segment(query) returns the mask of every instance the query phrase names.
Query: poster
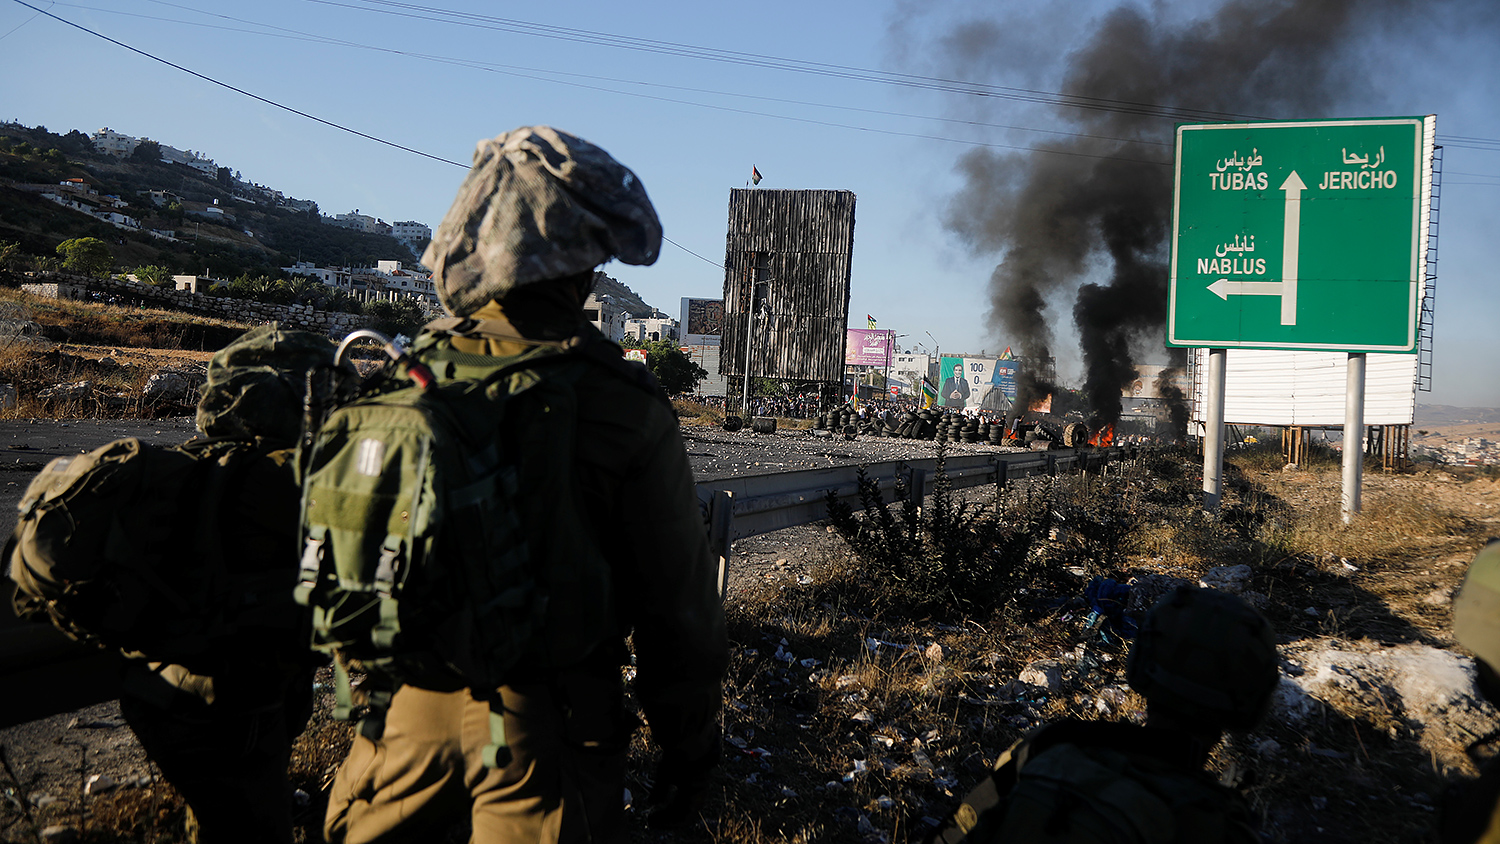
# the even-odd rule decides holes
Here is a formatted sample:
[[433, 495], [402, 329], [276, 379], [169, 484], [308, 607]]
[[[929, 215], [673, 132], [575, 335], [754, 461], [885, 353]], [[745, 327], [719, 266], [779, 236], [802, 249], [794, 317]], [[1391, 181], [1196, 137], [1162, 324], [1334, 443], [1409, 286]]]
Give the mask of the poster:
[[991, 357], [967, 357], [943, 356], [940, 363], [939, 375], [938, 406], [958, 410], [980, 410], [1005, 413], [1010, 411], [1015, 400], [1017, 364], [1015, 360], [1001, 360]]
[[724, 318], [724, 305], [722, 299], [705, 299], [689, 298], [684, 300], [686, 315], [684, 334], [714, 336], [721, 335]]
[[845, 363], [849, 365], [858, 365], [882, 367], [888, 367], [891, 363], [893, 332], [888, 330], [847, 329], [846, 338]]

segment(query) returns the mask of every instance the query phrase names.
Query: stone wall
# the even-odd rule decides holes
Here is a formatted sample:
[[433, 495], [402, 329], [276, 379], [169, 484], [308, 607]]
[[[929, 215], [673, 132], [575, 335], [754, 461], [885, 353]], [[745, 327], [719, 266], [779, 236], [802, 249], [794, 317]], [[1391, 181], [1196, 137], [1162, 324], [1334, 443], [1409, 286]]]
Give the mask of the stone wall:
[[21, 285], [22, 289], [35, 295], [57, 298], [92, 300], [180, 311], [254, 325], [277, 321], [287, 326], [324, 333], [332, 337], [341, 337], [357, 329], [370, 326], [371, 319], [364, 315], [320, 311], [306, 305], [281, 305], [221, 297], [214, 297], [163, 287], [155, 287], [128, 280], [98, 278], [68, 273], [32, 274], [30, 281]]

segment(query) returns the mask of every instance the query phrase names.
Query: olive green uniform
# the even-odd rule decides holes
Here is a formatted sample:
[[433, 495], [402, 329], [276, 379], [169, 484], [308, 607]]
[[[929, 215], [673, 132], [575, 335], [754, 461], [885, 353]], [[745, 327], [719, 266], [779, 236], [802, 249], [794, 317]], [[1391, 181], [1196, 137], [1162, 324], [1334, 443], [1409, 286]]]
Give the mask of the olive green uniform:
[[[637, 672], [634, 691], [664, 757], [659, 777], [688, 785], [702, 780], [719, 758], [720, 681], [728, 658], [716, 563], [710, 553], [690, 469], [674, 413], [665, 401], [599, 364], [577, 363], [585, 369], [575, 383], [578, 405], [573, 482], [587, 526], [609, 565], [610, 590], [553, 590], [549, 596], [547, 629], [597, 640], [584, 659], [532, 673], [499, 690], [512, 761], [503, 769], [484, 768], [480, 752], [490, 741], [490, 703], [468, 690], [440, 691], [403, 687], [394, 694], [380, 741], [358, 737], [333, 786], [324, 830], [332, 842], [427, 840], [436, 824], [469, 810], [476, 842], [617, 840], [621, 834], [624, 757], [634, 719], [623, 710], [621, 668], [627, 657], [623, 637], [633, 633]], [[513, 332], [555, 338], [594, 330], [580, 319], [576, 303], [561, 299], [540, 309], [537, 321], [516, 319], [494, 302], [471, 315]], [[460, 338], [450, 341], [458, 351], [496, 357], [501, 365], [531, 346], [501, 340]]]
[[[1250, 826], [1247, 805], [1237, 793], [1214, 782], [1201, 768], [1201, 750], [1190, 736], [1175, 731], [1108, 722], [1063, 721], [1041, 728], [1018, 742], [1001, 756], [990, 775], [968, 794], [948, 822], [932, 839], [933, 844], [996, 844], [1000, 842], [1092, 842], [1114, 840], [1143, 840], [1197, 844], [1252, 844], [1261, 841]], [[1111, 790], [1134, 810], [1106, 817], [1087, 809], [1086, 798], [1073, 796], [1071, 806], [1062, 800], [1039, 811], [1012, 810], [1016, 786], [1027, 776], [1061, 777], [1068, 783], [1063, 792], [1084, 795]], [[1102, 769], [1113, 771], [1113, 777], [1096, 778]], [[1164, 806], [1169, 810], [1154, 818], [1149, 815]]]

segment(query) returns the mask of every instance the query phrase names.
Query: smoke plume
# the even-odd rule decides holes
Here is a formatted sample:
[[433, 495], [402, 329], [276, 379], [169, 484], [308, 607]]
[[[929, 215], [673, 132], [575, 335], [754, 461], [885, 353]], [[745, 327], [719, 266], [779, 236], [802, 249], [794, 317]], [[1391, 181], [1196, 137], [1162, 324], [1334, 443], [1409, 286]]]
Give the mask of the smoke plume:
[[[958, 162], [966, 183], [949, 208], [948, 225], [977, 249], [1004, 252], [990, 283], [992, 322], [1001, 336], [1029, 358], [1051, 358], [1054, 336], [1045, 311], [1049, 297], [1077, 290], [1071, 314], [1080, 335], [1089, 423], [1096, 429], [1119, 420], [1122, 389], [1136, 378], [1136, 352], [1160, 347], [1166, 314], [1172, 182], [1172, 141], [1175, 121], [1334, 117], [1357, 65], [1346, 59], [1361, 37], [1412, 7], [1410, 0], [1230, 0], [1208, 18], [1186, 21], [1171, 16], [1164, 5], [1122, 6], [1106, 14], [1068, 62], [1060, 92], [1089, 107], [1055, 107], [1077, 135], [1020, 152], [972, 151]], [[1024, 376], [1018, 386], [1022, 407], [1053, 387]], [[950, 44], [973, 44], [965, 31], [971, 24], [947, 36]], [[976, 69], [995, 69], [996, 56], [972, 57]]]

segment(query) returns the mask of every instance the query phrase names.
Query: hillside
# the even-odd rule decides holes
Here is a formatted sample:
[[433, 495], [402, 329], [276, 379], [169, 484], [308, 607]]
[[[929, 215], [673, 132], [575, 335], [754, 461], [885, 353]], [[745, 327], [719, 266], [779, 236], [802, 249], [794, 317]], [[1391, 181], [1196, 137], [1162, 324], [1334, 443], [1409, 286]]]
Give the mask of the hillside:
[[[76, 237], [96, 237], [107, 243], [120, 269], [155, 263], [176, 273], [207, 273], [221, 279], [247, 275], [280, 276], [280, 268], [302, 259], [321, 265], [372, 266], [379, 260], [399, 260], [413, 265], [415, 257], [405, 245], [389, 236], [358, 232], [321, 223], [316, 205], [302, 212], [261, 193], [237, 192], [226, 169], [215, 179], [182, 164], [166, 164], [147, 155], [126, 159], [95, 153], [87, 135], [76, 130], [60, 135], [40, 127], [0, 124], [0, 241], [16, 242], [23, 255], [51, 256], [59, 242]], [[101, 197], [114, 195], [125, 204], [116, 210], [139, 221], [141, 228], [176, 231], [176, 240], [159, 239], [143, 231], [126, 230], [41, 198], [37, 193], [21, 190], [21, 185], [54, 185], [67, 179], [80, 179]], [[168, 192], [159, 205], [151, 199], [151, 191]], [[204, 217], [214, 206], [222, 212], [222, 220]]]

